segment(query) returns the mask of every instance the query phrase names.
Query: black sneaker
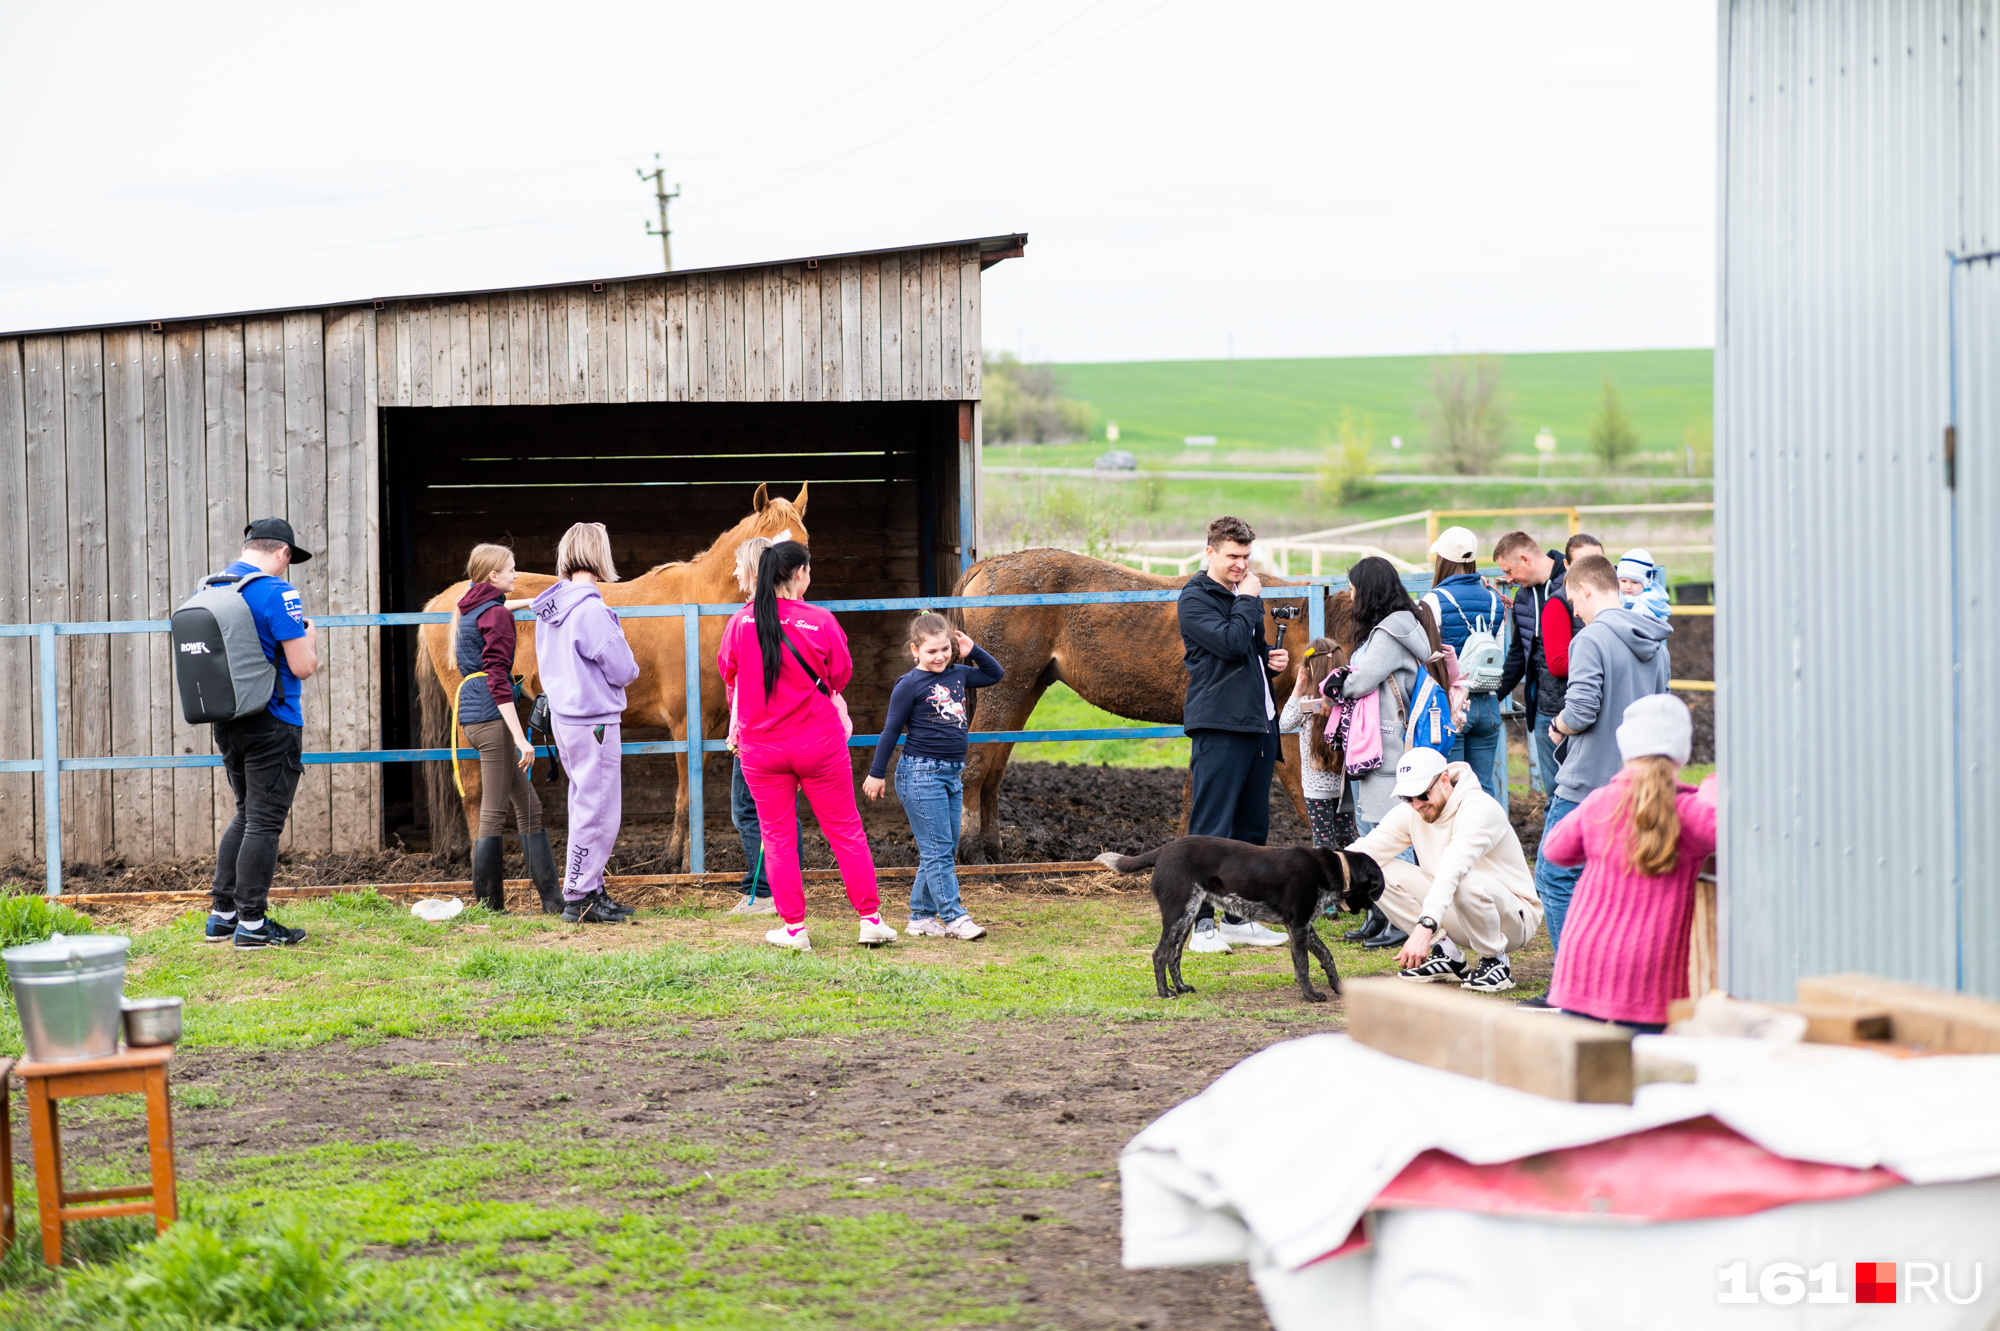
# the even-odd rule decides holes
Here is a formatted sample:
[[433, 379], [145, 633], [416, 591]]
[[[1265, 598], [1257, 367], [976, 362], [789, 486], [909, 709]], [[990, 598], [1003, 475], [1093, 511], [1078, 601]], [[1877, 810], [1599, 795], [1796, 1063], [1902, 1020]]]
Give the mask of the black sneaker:
[[598, 902], [611, 913], [624, 920], [628, 920], [636, 916], [637, 911], [633, 908], [617, 902], [609, 896], [603, 889], [599, 889], [596, 895]]
[[1465, 989], [1477, 992], [1496, 993], [1510, 990], [1514, 987], [1509, 962], [1497, 957], [1482, 957], [1463, 985]]
[[567, 923], [620, 924], [627, 922], [629, 916], [619, 913], [615, 904], [599, 892], [581, 900], [567, 902], [561, 916], [562, 921]]
[[229, 942], [233, 937], [237, 928], [236, 919], [223, 920], [210, 912], [205, 923], [204, 941], [210, 943], [220, 943]]
[[1415, 967], [1399, 971], [1400, 978], [1417, 982], [1436, 982], [1463, 981], [1468, 973], [1464, 960], [1454, 960], [1447, 957], [1440, 943], [1434, 943], [1424, 961]]
[[294, 946], [304, 941], [307, 936], [304, 930], [290, 929], [282, 925], [273, 918], [267, 917], [256, 930], [246, 929], [239, 921], [232, 936], [233, 947], [240, 949]]

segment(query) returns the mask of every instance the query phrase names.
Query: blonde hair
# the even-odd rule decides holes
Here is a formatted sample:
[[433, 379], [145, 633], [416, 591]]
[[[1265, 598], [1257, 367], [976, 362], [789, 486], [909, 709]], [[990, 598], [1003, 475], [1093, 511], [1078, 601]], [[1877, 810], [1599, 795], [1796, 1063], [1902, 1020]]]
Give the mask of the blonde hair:
[[773, 544], [770, 538], [756, 535], [740, 543], [735, 550], [735, 576], [739, 587], [745, 587], [754, 592], [762, 552]]
[[602, 582], [617, 582], [618, 578], [612, 554], [611, 542], [604, 524], [596, 522], [580, 522], [571, 526], [560, 539], [557, 552], [557, 577], [564, 580], [579, 571], [591, 572]]
[[934, 611], [925, 611], [914, 615], [909, 622], [907, 629], [906, 645], [914, 648], [930, 637], [941, 635], [951, 638], [952, 626], [944, 615]]
[[515, 561], [515, 553], [509, 546], [492, 543], [479, 543], [471, 551], [466, 568], [466, 577], [472, 583], [483, 583]]
[[1632, 869], [1646, 877], [1659, 877], [1671, 871], [1677, 863], [1680, 850], [1681, 824], [1677, 812], [1678, 766], [1672, 758], [1664, 755], [1647, 755], [1628, 764], [1633, 769], [1621, 800], [1620, 817], [1628, 826], [1627, 853]]

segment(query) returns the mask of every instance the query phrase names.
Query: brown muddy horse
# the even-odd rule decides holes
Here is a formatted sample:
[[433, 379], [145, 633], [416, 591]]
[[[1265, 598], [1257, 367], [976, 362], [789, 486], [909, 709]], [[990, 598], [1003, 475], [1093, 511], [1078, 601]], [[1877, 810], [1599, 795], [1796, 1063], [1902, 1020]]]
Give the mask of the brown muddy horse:
[[[1007, 677], [998, 685], [978, 691], [972, 729], [976, 732], [1022, 730], [1047, 687], [1060, 680], [1096, 707], [1134, 721], [1162, 725], [1180, 725], [1188, 679], [1175, 602], [970, 608], [959, 611], [965, 631], [1003, 664]], [[1189, 579], [1163, 577], [1061, 550], [1032, 549], [981, 560], [960, 576], [952, 595], [965, 596], [1178, 589]], [[1013, 743], [973, 744], [965, 770], [961, 857], [967, 863], [1001, 863], [998, 795]], [[1277, 701], [1287, 698], [1309, 636], [1304, 614], [1287, 631], [1288, 668], [1272, 682]], [[1277, 772], [1305, 821], [1296, 735], [1284, 735]], [[1335, 641], [1351, 648], [1351, 595], [1343, 590], [1328, 601], [1327, 629]], [[1287, 602], [1266, 600], [1265, 640], [1275, 644], [1277, 623], [1270, 608]], [[1266, 586], [1301, 585], [1273, 576], [1263, 580]], [[1187, 793], [1185, 789], [1180, 827], [1187, 828]]]
[[[661, 564], [628, 581], [599, 584], [604, 600], [611, 605], [715, 604], [743, 600], [734, 577], [736, 548], [744, 541], [759, 536], [810, 543], [804, 520], [808, 490], [802, 485], [795, 501], [772, 497], [761, 484], [753, 497], [753, 512], [692, 559]], [[622, 627], [641, 670], [638, 678], [626, 691], [625, 728], [667, 728], [676, 740], [686, 740], [685, 625], [680, 617], [626, 619]], [[423, 625], [419, 633], [417, 664], [424, 747], [450, 747], [451, 700], [462, 679], [452, 652], [456, 623]], [[468, 848], [481, 801], [478, 762], [461, 762], [462, 800], [454, 788], [451, 763], [425, 763], [433, 853], [452, 855]], [[728, 707], [716, 660], [727, 619], [715, 615], [700, 620], [702, 737], [721, 738], [727, 727]], [[680, 778], [667, 858], [685, 870], [689, 852], [687, 755], [675, 755]], [[519, 622], [514, 673], [523, 679], [526, 698], [539, 692], [532, 619]], [[554, 577], [523, 571], [511, 595], [532, 598], [554, 582]], [[461, 580], [435, 596], [424, 609], [452, 613], [468, 585]]]

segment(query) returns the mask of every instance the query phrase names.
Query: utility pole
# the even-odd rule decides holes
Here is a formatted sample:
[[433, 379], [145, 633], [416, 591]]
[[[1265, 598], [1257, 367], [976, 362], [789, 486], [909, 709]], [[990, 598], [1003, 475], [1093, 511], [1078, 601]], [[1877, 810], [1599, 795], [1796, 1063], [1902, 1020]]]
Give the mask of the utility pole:
[[680, 198], [680, 186], [677, 181], [675, 190], [671, 193], [664, 191], [664, 169], [658, 166], [660, 155], [655, 153], [656, 170], [650, 174], [635, 168], [636, 173], [641, 180], [651, 179], [654, 183], [659, 212], [659, 227], [656, 232], [649, 222], [646, 228], [648, 235], [657, 235], [662, 239], [664, 271], [673, 271], [668, 213], [669, 200]]

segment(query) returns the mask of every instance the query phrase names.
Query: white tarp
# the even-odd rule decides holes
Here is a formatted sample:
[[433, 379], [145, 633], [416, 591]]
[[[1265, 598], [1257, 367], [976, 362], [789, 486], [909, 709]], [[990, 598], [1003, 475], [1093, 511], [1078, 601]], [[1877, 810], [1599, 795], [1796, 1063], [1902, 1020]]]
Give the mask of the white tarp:
[[[1897, 1325], [2000, 1327], [2000, 1182], [2000, 1153], [2000, 1056], [1896, 1059], [1858, 1049], [1641, 1036], [1638, 1045], [1698, 1064], [1698, 1082], [1641, 1086], [1633, 1106], [1564, 1104], [1411, 1063], [1327, 1034], [1281, 1044], [1257, 1054], [1138, 1134], [1122, 1155], [1124, 1263], [1132, 1267], [1250, 1262], [1278, 1331], [1342, 1327], [1512, 1326], [1694, 1326], [1749, 1317], [1758, 1325], [1829, 1328], [1871, 1309], [1824, 1305], [1718, 1305], [1720, 1253], [1745, 1262], [1749, 1291], [1772, 1263], [1836, 1264], [1837, 1288], [1852, 1295], [1855, 1261], [1951, 1265], [1957, 1295], [1970, 1292], [1973, 1262], [1983, 1262], [1981, 1298], [1966, 1306], [1939, 1300], [1923, 1322], [1899, 1312]], [[1442, 1210], [1383, 1213], [1368, 1253], [1312, 1264], [1342, 1243], [1375, 1196], [1419, 1153], [1432, 1147], [1481, 1165], [1609, 1139], [1708, 1114], [1780, 1157], [1859, 1168], [1882, 1165], [1918, 1185], [1845, 1201], [1791, 1205], [1747, 1217], [1653, 1224], [1525, 1220]]]

